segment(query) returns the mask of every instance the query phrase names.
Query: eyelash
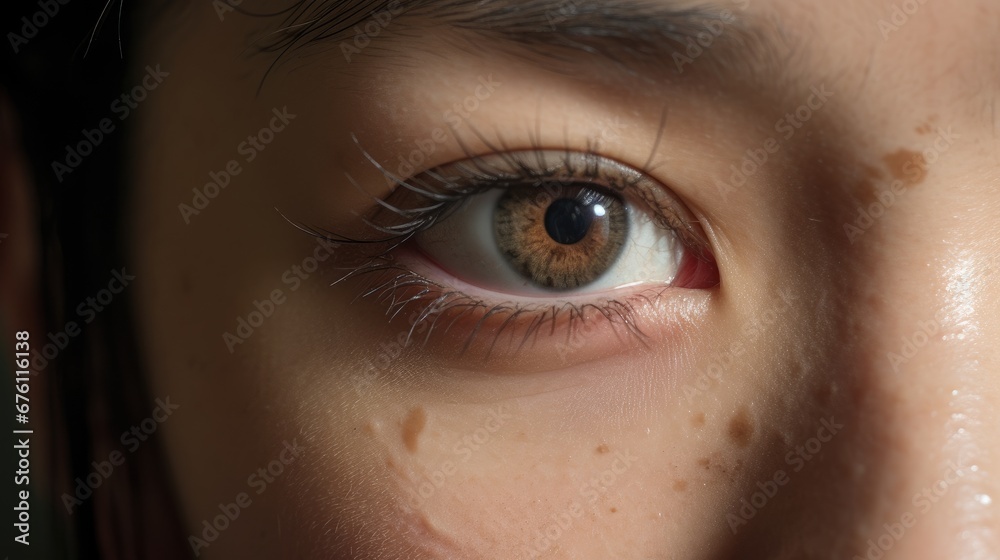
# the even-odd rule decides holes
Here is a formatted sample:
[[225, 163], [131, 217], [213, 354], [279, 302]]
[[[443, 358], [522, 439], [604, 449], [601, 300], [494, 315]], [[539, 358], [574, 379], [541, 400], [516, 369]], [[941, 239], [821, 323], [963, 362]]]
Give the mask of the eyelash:
[[[451, 167], [465, 169], [461, 177], [445, 177], [430, 169], [410, 179], [396, 177], [361, 147], [357, 137], [351, 136], [368, 161], [396, 186], [384, 199], [373, 199], [376, 206], [371, 215], [362, 218], [363, 224], [386, 236], [378, 239], [358, 239], [292, 222], [301, 231], [326, 240], [357, 247], [358, 261], [341, 268], [347, 272], [331, 285], [335, 285], [359, 278], [367, 279], [357, 298], [370, 298], [387, 307], [386, 314], [391, 322], [413, 304], [419, 308], [409, 315], [411, 327], [405, 340], [408, 346], [423, 329], [425, 345], [443, 320], [445, 334], [465, 315], [480, 315], [461, 348], [461, 355], [467, 353], [488, 320], [501, 321], [485, 354], [488, 358], [505, 332], [516, 341], [514, 328], [523, 328], [516, 350], [520, 350], [550, 322], [549, 335], [553, 336], [564, 321], [567, 344], [586, 322], [603, 319], [610, 324], [624, 327], [626, 333], [646, 345], [648, 337], [637, 325], [635, 303], [654, 303], [670, 286], [650, 287], [620, 299], [608, 299], [600, 303], [577, 304], [566, 301], [553, 304], [505, 302], [492, 303], [434, 281], [397, 262], [395, 253], [416, 235], [444, 220], [469, 198], [492, 189], [549, 181], [558, 176], [571, 176], [573, 183], [605, 184], [617, 193], [633, 190], [634, 184], [606, 176], [598, 163], [606, 158], [597, 154], [595, 145], [588, 145], [584, 152], [563, 151], [561, 172], [557, 166], [541, 169], [542, 153], [553, 153], [536, 145], [526, 150], [510, 151], [487, 144], [490, 156], [474, 155], [464, 143], [459, 143], [467, 157]], [[643, 201], [658, 211], [654, 213], [661, 225], [677, 233], [696, 259], [714, 265], [714, 260], [693, 228], [694, 220], [683, 221], [674, 209], [665, 207], [648, 196]], [[427, 202], [414, 208], [404, 208], [393, 201], [400, 197], [415, 197]], [[487, 161], [487, 157], [499, 158], [514, 171], [502, 170]], [[348, 174], [348, 179], [356, 189], [365, 190]], [[433, 179], [437, 184], [432, 188], [422, 177]], [[526, 159], [537, 159], [539, 167], [533, 167]], [[571, 158], [583, 156], [584, 167]]]

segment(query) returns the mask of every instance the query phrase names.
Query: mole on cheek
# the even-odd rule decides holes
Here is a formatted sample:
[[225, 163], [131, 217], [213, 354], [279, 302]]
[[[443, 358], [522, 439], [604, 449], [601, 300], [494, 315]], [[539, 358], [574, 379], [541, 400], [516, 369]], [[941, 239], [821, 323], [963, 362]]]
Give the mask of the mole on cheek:
[[416, 405], [408, 414], [402, 422], [402, 439], [405, 447], [411, 453], [416, 453], [418, 446], [418, 439], [426, 424], [426, 413], [422, 407]]
[[741, 408], [730, 420], [727, 432], [731, 441], [739, 447], [746, 448], [750, 443], [752, 439], [754, 428], [749, 412], [746, 408]]
[[926, 178], [927, 170], [927, 161], [921, 153], [909, 150], [901, 149], [883, 156], [883, 161], [888, 168], [892, 176], [907, 186], [912, 186], [920, 183]]

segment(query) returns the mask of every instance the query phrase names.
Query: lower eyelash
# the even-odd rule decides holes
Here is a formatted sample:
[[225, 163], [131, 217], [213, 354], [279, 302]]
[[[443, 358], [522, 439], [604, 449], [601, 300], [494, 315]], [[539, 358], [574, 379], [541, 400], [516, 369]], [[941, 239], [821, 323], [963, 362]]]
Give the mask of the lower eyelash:
[[419, 327], [426, 324], [428, 329], [421, 344], [426, 344], [435, 331], [447, 333], [466, 315], [479, 316], [462, 345], [461, 354], [466, 354], [489, 321], [499, 322], [489, 333], [493, 338], [484, 358], [491, 355], [502, 336], [507, 335], [518, 351], [542, 334], [547, 324], [550, 336], [554, 335], [558, 328], [564, 328], [567, 344], [586, 322], [602, 320], [623, 327], [626, 334], [646, 344], [648, 337], [638, 326], [634, 304], [641, 301], [652, 304], [668, 287], [663, 286], [632, 294], [627, 299], [610, 299], [601, 303], [576, 304], [567, 301], [551, 304], [492, 303], [435, 282], [397, 263], [388, 255], [371, 259], [360, 267], [352, 267], [348, 273], [333, 283], [337, 284], [360, 277], [365, 282], [358, 298], [373, 297], [376, 302], [386, 306], [386, 314], [392, 321], [410, 309], [411, 327], [406, 339], [406, 344], [411, 344]]

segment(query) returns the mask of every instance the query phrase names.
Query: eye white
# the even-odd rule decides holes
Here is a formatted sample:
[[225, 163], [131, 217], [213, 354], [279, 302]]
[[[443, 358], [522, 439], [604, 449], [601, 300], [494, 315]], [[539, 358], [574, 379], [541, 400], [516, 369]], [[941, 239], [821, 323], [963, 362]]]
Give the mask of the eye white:
[[[684, 253], [684, 245], [674, 232], [657, 224], [649, 213], [625, 200], [629, 225], [627, 238], [618, 257], [609, 268], [591, 283], [570, 291], [555, 291], [539, 286], [515, 270], [500, 251], [494, 234], [494, 211], [500, 198], [505, 193], [505, 189], [493, 189], [469, 198], [447, 218], [416, 237], [416, 243], [426, 254], [447, 272], [467, 283], [483, 289], [512, 295], [534, 297], [573, 296], [598, 293], [641, 284], [669, 285], [677, 275]], [[607, 210], [598, 205], [593, 208], [597, 216], [603, 216]]]

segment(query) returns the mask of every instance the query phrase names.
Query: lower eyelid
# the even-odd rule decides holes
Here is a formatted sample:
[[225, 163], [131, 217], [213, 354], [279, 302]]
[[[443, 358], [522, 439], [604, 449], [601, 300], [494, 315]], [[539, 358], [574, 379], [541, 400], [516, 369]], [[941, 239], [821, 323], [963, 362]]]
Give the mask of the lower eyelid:
[[[365, 274], [375, 275], [366, 279], [367, 292], [383, 306], [394, 323], [407, 330], [410, 343], [432, 350], [436, 357], [468, 358], [505, 363], [518, 359], [518, 373], [550, 369], [552, 353], [562, 356], [556, 365], [563, 367], [637, 349], [659, 347], [672, 336], [680, 336], [707, 301], [708, 292], [667, 287], [636, 286], [606, 294], [604, 298], [590, 294], [576, 298], [569, 297], [542, 303], [536, 298], [515, 298], [509, 301], [491, 301], [497, 294], [482, 294], [480, 290], [446, 274], [427, 261], [413, 248], [401, 247], [394, 253], [392, 264]], [[521, 363], [526, 356], [533, 356], [538, 362]], [[440, 313], [430, 313], [437, 307]]]

